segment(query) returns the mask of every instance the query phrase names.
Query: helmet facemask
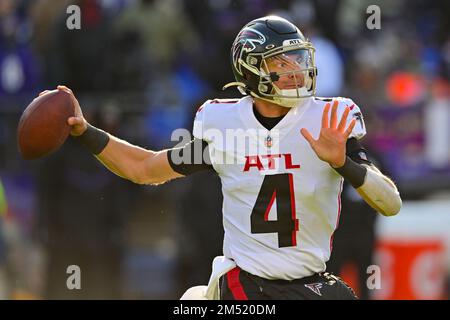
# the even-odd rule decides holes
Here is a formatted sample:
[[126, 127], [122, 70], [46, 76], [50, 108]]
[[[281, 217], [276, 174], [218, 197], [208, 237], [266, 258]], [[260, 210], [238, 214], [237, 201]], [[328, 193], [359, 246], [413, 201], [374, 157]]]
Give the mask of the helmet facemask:
[[303, 99], [315, 95], [315, 83], [317, 71], [314, 62], [314, 48], [310, 45], [299, 47], [300, 46], [281, 47], [267, 52], [263, 55], [260, 66], [259, 72], [260, 79], [258, 87], [258, 94], [253, 94], [254, 96], [277, 104], [286, 107], [295, 107]]

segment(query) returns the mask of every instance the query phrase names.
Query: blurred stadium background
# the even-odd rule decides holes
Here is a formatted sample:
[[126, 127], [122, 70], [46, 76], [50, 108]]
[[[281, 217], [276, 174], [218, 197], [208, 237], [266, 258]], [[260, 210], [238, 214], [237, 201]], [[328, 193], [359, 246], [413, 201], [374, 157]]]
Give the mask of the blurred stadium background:
[[[341, 224], [336, 234], [330, 269], [341, 273], [357, 290], [361, 297], [373, 299], [448, 299], [450, 266], [450, 1], [316, 0], [71, 0], [0, 0], [0, 208], [0, 298], [18, 299], [93, 298], [177, 299], [189, 286], [207, 283], [212, 257], [221, 254], [222, 239], [220, 181], [214, 174], [204, 173], [157, 187], [136, 186], [111, 174], [78, 145], [69, 140], [62, 149], [48, 157], [32, 162], [21, 160], [16, 147], [16, 129], [21, 112], [40, 91], [64, 84], [72, 88], [90, 122], [135, 144], [156, 149], [174, 146], [170, 139], [172, 130], [182, 127], [190, 129], [194, 111], [207, 98], [237, 96], [237, 91], [221, 92], [222, 85], [233, 79], [229, 63], [230, 46], [239, 29], [251, 19], [272, 13], [291, 19], [314, 42], [319, 71], [318, 96], [350, 96], [363, 110], [368, 130], [364, 143], [373, 159], [397, 182], [404, 200], [404, 207], [397, 217], [387, 219], [378, 216], [360, 201], [348, 187], [344, 194]], [[67, 266], [80, 265], [82, 289], [70, 291], [66, 288]], [[81, 30], [68, 30], [66, 9], [72, 3], [81, 7]], [[381, 30], [368, 30], [366, 8], [373, 3], [381, 8]], [[381, 289], [366, 290], [367, 268], [374, 263], [381, 269]]]

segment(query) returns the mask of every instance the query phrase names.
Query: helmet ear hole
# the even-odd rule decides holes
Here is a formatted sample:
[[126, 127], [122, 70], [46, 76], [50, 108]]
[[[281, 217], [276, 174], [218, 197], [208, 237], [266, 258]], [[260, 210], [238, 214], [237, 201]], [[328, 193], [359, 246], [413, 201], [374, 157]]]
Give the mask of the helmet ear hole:
[[259, 84], [258, 89], [259, 91], [264, 93], [268, 93], [268, 89], [269, 89], [267, 85], [263, 84]]
[[258, 60], [257, 58], [252, 56], [248, 56], [247, 59], [247, 63], [252, 66], [256, 66], [258, 64]]

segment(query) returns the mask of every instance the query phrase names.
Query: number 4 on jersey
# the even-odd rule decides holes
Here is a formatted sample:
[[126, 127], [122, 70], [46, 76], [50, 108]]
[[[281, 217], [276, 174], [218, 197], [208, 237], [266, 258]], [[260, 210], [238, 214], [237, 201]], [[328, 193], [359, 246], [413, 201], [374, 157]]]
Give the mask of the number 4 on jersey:
[[[268, 233], [278, 233], [278, 243], [279, 247], [287, 247], [296, 246], [296, 233], [299, 228], [298, 219], [296, 219], [295, 200], [293, 185], [293, 178], [292, 174], [284, 173], [286, 174], [266, 175], [264, 179], [255, 204], [251, 214], [251, 232], [255, 234]], [[277, 221], [268, 220], [269, 213], [276, 199]]]

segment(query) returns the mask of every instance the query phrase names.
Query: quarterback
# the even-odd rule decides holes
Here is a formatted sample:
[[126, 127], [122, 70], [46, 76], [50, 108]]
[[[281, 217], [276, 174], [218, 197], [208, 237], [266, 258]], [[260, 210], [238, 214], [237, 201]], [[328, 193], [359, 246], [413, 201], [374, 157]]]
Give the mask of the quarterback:
[[[220, 275], [219, 299], [355, 299], [354, 293], [341, 279], [325, 272], [326, 263], [330, 258], [333, 234], [338, 225], [341, 207], [340, 199], [344, 178], [350, 183], [367, 203], [384, 216], [392, 216], [399, 212], [402, 202], [395, 184], [368, 160], [359, 141], [366, 133], [362, 112], [353, 100], [341, 97], [321, 98], [315, 96], [315, 85], [318, 74], [314, 60], [314, 46], [293, 23], [276, 16], [269, 16], [250, 21], [238, 34], [231, 48], [231, 66], [236, 80], [224, 87], [236, 86], [244, 97], [224, 100], [218, 99], [206, 101], [198, 110], [194, 121], [193, 140], [182, 147], [158, 151], [148, 150], [128, 143], [88, 124], [83, 117], [81, 109], [71, 90], [63, 86], [57, 88], [70, 92], [76, 107], [76, 115], [68, 119], [72, 136], [87, 148], [106, 167], [119, 176], [139, 184], [159, 184], [203, 170], [214, 170], [221, 179], [223, 196], [224, 258], [232, 262], [232, 267]], [[219, 140], [218, 135], [207, 134], [212, 130], [225, 136], [228, 130], [244, 133], [254, 129], [265, 134], [244, 136], [251, 148], [238, 149]], [[195, 161], [182, 155], [194, 155], [194, 149], [201, 149], [202, 161]]]

